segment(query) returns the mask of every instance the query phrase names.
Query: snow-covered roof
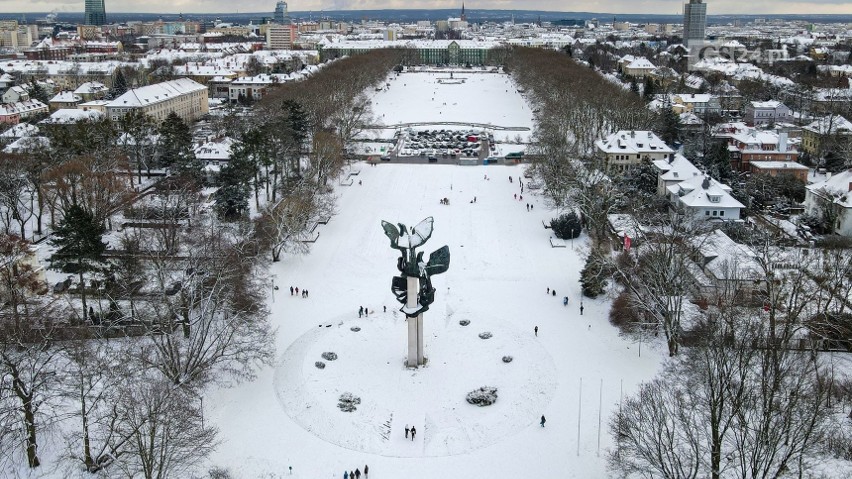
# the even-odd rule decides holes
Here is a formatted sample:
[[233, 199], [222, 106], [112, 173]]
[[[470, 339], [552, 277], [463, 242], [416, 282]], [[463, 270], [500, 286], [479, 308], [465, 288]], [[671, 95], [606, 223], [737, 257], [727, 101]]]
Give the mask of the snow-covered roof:
[[643, 57], [639, 57], [628, 64], [626, 68], [633, 69], [653, 69], [657, 67], [650, 62], [650, 61]]
[[612, 134], [605, 139], [596, 141], [596, 146], [605, 153], [629, 154], [652, 153], [674, 153], [674, 150], [667, 145], [655, 134], [650, 131], [627, 131], [623, 130]]
[[104, 85], [105, 84], [98, 82], [92, 81], [90, 82], [86, 82], [80, 85], [74, 92], [74, 93], [82, 95], [89, 94], [103, 93], [109, 91], [109, 88]]
[[850, 194], [852, 183], [852, 171], [847, 170], [836, 174], [824, 180], [807, 185], [806, 188], [819, 196], [824, 196], [828, 194], [835, 197], [834, 203], [846, 208], [852, 208], [852, 194]]
[[652, 164], [658, 171], [659, 176], [665, 183], [677, 182], [701, 175], [701, 171], [691, 162], [682, 155], [678, 154], [670, 161], [666, 160], [655, 160]]
[[106, 107], [139, 107], [165, 101], [177, 96], [197, 91], [206, 90], [206, 87], [188, 78], [180, 78], [130, 90], [109, 103]]
[[194, 152], [197, 159], [208, 161], [225, 161], [230, 160], [232, 153], [232, 147], [237, 141], [229, 137], [225, 137], [220, 139], [214, 140], [203, 144], [195, 148]]
[[679, 183], [667, 187], [668, 191], [679, 198], [680, 203], [689, 208], [744, 208], [742, 204], [730, 195], [730, 187], [722, 184], [708, 176], [702, 175], [687, 178], [687, 179]]
[[780, 107], [785, 105], [779, 101], [773, 100], [767, 101], [753, 101], [749, 104], [755, 109], [770, 109], [774, 110]]
[[102, 112], [95, 110], [85, 110], [74, 108], [68, 109], [60, 109], [56, 111], [46, 119], [40, 122], [40, 124], [72, 124], [82, 121], [95, 120], [100, 118], [104, 115]]
[[779, 170], [784, 169], [804, 171], [809, 171], [809, 168], [797, 162], [791, 161], [751, 161], [750, 164], [752, 167], [760, 170], [767, 169]]
[[0, 134], [0, 138], [5, 139], [17, 139], [36, 135], [40, 131], [37, 126], [27, 123], [20, 123], [13, 126]]
[[52, 103], [79, 103], [83, 98], [71, 91], [62, 91], [49, 100]]
[[46, 110], [49, 108], [38, 100], [32, 99], [26, 101], [6, 104], [0, 105], [0, 115], [22, 114], [34, 112], [41, 110]]
[[41, 147], [50, 147], [50, 142], [48, 138], [40, 136], [30, 136], [21, 138], [6, 146], [3, 150], [6, 153], [26, 153], [31, 152]]
[[847, 135], [852, 134], [852, 122], [841, 116], [837, 115], [833, 116], [827, 116], [819, 119], [803, 127], [803, 129], [822, 135], [829, 134], [842, 134]]
[[751, 281], [763, 278], [761, 265], [756, 258], [756, 254], [749, 248], [734, 241], [723, 232], [717, 229], [704, 235], [699, 236], [691, 240], [703, 258], [702, 268], [705, 274], [710, 274], [715, 280], [746, 280]]
[[704, 123], [698, 116], [690, 112], [686, 112], [679, 115], [681, 125], [691, 126], [700, 125]]

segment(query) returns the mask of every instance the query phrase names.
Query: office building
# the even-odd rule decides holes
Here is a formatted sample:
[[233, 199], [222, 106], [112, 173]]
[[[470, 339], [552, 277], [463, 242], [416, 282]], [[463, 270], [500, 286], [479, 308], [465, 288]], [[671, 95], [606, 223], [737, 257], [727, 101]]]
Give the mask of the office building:
[[689, 0], [689, 3], [684, 5], [683, 38], [683, 42], [687, 47], [704, 41], [705, 37], [707, 5], [701, 0]]
[[289, 23], [289, 18], [288, 7], [287, 3], [283, 1], [278, 1], [274, 13], [274, 21], [279, 24]]
[[102, 25], [106, 24], [105, 7], [104, 0], [85, 0], [85, 10], [84, 25]]

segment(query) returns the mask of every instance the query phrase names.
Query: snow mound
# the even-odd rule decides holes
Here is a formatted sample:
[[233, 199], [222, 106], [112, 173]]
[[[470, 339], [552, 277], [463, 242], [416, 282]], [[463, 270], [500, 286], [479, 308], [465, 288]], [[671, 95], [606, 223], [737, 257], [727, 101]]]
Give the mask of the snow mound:
[[491, 332], [489, 331], [485, 331], [487, 332], [483, 332], [478, 335], [481, 339], [489, 339], [493, 336]]
[[458, 323], [462, 326], [468, 326], [470, 323], [470, 321], [468, 320], [462, 320]]
[[332, 352], [325, 352], [321, 354], [322, 358], [329, 361], [333, 361], [337, 359], [338, 357], [336, 353]]
[[318, 361], [314, 363], [315, 367], [319, 369], [323, 369], [327, 366], [326, 365], [325, 363], [321, 361]]
[[502, 362], [507, 363], [509, 363], [513, 361], [513, 357], [509, 355], [507, 355], [502, 357]]

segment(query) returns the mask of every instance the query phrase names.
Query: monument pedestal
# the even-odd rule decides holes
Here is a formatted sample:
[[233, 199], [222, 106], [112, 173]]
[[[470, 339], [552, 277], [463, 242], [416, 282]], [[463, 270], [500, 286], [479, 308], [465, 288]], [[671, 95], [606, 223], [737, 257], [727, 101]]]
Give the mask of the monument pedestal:
[[[422, 313], [414, 317], [406, 317], [407, 325], [408, 351], [406, 365], [415, 368], [425, 364], [424, 351], [423, 328], [423, 315]], [[407, 307], [414, 310], [418, 307], [419, 281], [419, 277], [408, 277], [407, 278]]]

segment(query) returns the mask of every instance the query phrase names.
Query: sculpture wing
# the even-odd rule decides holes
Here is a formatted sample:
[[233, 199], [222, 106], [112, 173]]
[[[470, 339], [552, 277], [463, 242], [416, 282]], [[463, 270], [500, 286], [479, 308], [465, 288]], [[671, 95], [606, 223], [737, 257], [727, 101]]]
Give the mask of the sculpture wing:
[[431, 253], [426, 268], [426, 272], [429, 276], [446, 272], [448, 270], [450, 262], [450, 252], [448, 246], [443, 246], [443, 247]]
[[433, 217], [428, 217], [412, 228], [409, 242], [410, 248], [416, 248], [423, 245], [431, 237], [433, 230]]
[[381, 223], [384, 230], [386, 236], [390, 239], [391, 243], [391, 247], [397, 249], [401, 249], [398, 244], [400, 235], [399, 231], [396, 226], [386, 221], [382, 221]]

